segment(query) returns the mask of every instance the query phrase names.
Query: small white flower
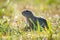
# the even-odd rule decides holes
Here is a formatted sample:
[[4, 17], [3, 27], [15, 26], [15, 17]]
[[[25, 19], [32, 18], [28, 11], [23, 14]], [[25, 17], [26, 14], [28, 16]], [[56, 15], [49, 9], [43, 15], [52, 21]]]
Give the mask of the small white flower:
[[7, 20], [10, 21], [10, 19]]
[[22, 36], [20, 36], [20, 40], [23, 40]]
[[4, 15], [3, 18], [6, 18]]
[[15, 16], [15, 19], [19, 18], [17, 17], [19, 16]]

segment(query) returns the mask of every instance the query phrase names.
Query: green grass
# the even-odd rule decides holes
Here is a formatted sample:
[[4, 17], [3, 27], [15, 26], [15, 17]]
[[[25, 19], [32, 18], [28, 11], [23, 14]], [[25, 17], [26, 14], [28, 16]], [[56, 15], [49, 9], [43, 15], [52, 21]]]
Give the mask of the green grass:
[[[47, 28], [46, 31], [42, 30], [41, 32], [40, 30], [40, 26], [38, 20], [37, 21], [38, 26], [36, 27], [38, 27], [36, 32], [36, 30], [27, 31], [19, 30], [18, 26], [17, 28], [13, 28], [12, 25], [11, 27], [7, 19], [3, 19], [5, 20], [1, 19], [0, 22], [1, 20], [0, 25], [0, 39], [2, 40], [6, 39], [7, 40], [20, 40], [18, 39], [22, 40], [20, 39], [24, 40], [28, 40], [26, 39], [31, 40], [40, 40], [44, 39], [49, 40], [58, 40], [59, 38], [60, 37], [56, 35], [60, 35], [60, 32], [56, 33], [58, 34], [53, 33], [57, 31], [55, 31], [50, 27], [52, 27], [50, 22], [48, 22], [49, 30]], [[54, 36], [54, 37], [53, 38], [53, 36]], [[56, 38], [55, 39], [55, 37], [56, 37]]]

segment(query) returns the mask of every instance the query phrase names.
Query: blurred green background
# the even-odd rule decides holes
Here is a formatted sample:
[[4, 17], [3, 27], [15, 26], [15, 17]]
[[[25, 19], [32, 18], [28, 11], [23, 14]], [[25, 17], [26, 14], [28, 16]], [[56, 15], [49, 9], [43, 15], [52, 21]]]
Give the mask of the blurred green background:
[[[26, 39], [31, 40], [43, 40], [41, 39], [45, 40], [43, 39], [50, 40], [59, 40], [60, 38], [59, 34], [60, 36], [60, 0], [0, 0], [0, 40], [28, 40]], [[25, 26], [26, 26], [26, 21], [24, 17], [22, 15], [22, 11], [24, 10], [28, 10], [32, 11], [35, 16], [40, 17], [47, 19], [48, 23], [49, 26], [53, 28], [51, 28], [52, 30], [52, 34], [50, 31], [46, 31], [45, 33], [45, 31], [41, 32], [37, 32], [32, 30], [31, 32], [27, 32], [23, 31]]]

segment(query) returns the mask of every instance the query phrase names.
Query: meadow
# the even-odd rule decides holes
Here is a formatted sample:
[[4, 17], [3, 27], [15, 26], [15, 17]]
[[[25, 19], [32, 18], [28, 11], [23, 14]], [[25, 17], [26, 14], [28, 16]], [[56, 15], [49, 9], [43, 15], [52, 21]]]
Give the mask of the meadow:
[[[60, 1], [58, 0], [0, 0], [0, 40], [60, 40]], [[41, 32], [39, 28], [40, 27], [39, 22], [37, 22], [38, 26], [37, 25], [38, 29], [35, 31], [36, 30], [26, 31], [24, 30], [28, 30], [24, 28], [28, 26], [28, 23], [26, 23], [26, 19], [25, 18], [22, 14], [23, 9], [24, 10], [28, 10], [32, 11], [35, 16], [37, 17], [41, 17], [46, 19], [49, 27], [49, 29], [44, 29], [46, 30], [42, 29], [44, 31]]]

